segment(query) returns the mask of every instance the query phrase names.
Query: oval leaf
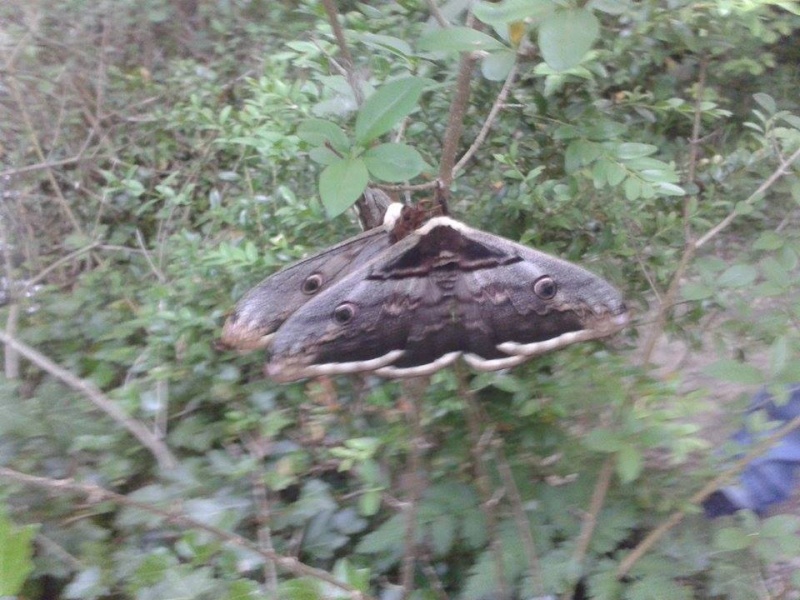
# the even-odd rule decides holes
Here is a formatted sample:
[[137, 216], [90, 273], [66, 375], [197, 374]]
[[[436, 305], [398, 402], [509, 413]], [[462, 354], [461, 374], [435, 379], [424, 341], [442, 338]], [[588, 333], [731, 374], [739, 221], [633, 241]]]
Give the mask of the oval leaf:
[[532, 25], [554, 11], [558, 5], [551, 0], [506, 0], [502, 2], [477, 2], [473, 8], [473, 13], [480, 21], [496, 27], [518, 21], [525, 21]]
[[503, 43], [487, 34], [468, 27], [451, 27], [451, 28], [435, 30], [423, 36], [418, 43], [418, 50], [425, 52], [468, 52], [476, 50], [483, 50], [490, 51], [507, 49]]
[[732, 359], [722, 359], [710, 365], [704, 369], [705, 373], [717, 379], [737, 383], [751, 385], [759, 385], [764, 382], [764, 378], [761, 372], [756, 368], [751, 365], [742, 363]]
[[350, 144], [345, 133], [338, 125], [326, 120], [313, 118], [305, 120], [299, 127], [297, 133], [299, 138], [315, 146], [324, 146], [327, 141], [333, 148], [342, 153], [346, 152], [349, 148]]
[[334, 217], [342, 213], [354, 203], [363, 192], [368, 182], [368, 172], [363, 160], [359, 158], [349, 158], [337, 162], [325, 168], [319, 179], [319, 191], [322, 202], [329, 217]]
[[428, 81], [417, 77], [406, 77], [385, 84], [372, 95], [366, 101], [359, 111], [356, 121], [355, 130], [356, 140], [363, 145], [368, 143], [389, 130], [403, 118], [413, 111]]
[[424, 160], [417, 150], [407, 144], [397, 143], [385, 143], [370, 149], [363, 155], [363, 159], [370, 174], [376, 178], [388, 182], [399, 182], [408, 180], [418, 175], [426, 166]]
[[583, 9], [571, 9], [555, 12], [544, 19], [539, 29], [538, 42], [543, 57], [549, 66], [556, 70], [565, 70], [578, 65], [598, 37], [599, 31], [599, 23], [597, 19], [590, 11]]
[[504, 50], [504, 51], [495, 52], [485, 57], [481, 63], [481, 70], [484, 77], [491, 81], [501, 81], [506, 79], [516, 60], [516, 54], [511, 51]]

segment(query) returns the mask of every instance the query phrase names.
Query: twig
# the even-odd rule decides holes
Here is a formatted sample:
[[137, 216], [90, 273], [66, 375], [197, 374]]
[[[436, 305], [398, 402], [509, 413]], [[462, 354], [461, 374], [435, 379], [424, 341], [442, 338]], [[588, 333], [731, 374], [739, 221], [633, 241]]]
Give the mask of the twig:
[[528, 563], [529, 573], [532, 581], [536, 588], [536, 595], [542, 598], [546, 597], [546, 593], [540, 565], [530, 522], [524, 511], [523, 500], [504, 451], [502, 439], [495, 439], [493, 445], [498, 468], [508, 494], [514, 516], [522, 541]]
[[450, 25], [446, 18], [444, 16], [439, 8], [436, 4], [435, 0], [426, 0], [426, 2], [432, 15], [441, 28], [448, 28]]
[[456, 89], [450, 107], [448, 125], [445, 133], [439, 170], [439, 180], [444, 189], [448, 190], [452, 182], [455, 162], [455, 157], [463, 128], [463, 122], [468, 106], [472, 73], [475, 62], [474, 54], [462, 51], [456, 83]]
[[[695, 92], [694, 118], [690, 143], [690, 151], [689, 162], [687, 172], [687, 180], [689, 184], [695, 185], [696, 171], [699, 153], [701, 120], [702, 114], [702, 105], [705, 89], [708, 60], [704, 57], [700, 63], [700, 70]], [[692, 239], [692, 234], [689, 210], [691, 204], [689, 195], [685, 195], [683, 201], [683, 214], [684, 238], [687, 242]]]
[[[749, 196], [742, 204], [751, 205], [756, 201], [777, 181], [783, 176], [788, 174], [788, 168], [796, 161], [800, 158], [800, 148], [798, 148], [790, 157], [781, 163], [777, 169], [760, 185], [758, 189]], [[738, 213], [735, 208], [730, 214], [695, 242], [695, 247], [698, 248], [702, 246], [724, 229], [735, 219]]]
[[362, 90], [355, 73], [354, 62], [345, 37], [344, 32], [338, 19], [339, 13], [334, 0], [322, 0], [327, 16], [341, 53], [348, 82], [354, 94], [357, 105], [361, 105], [364, 99]]
[[[259, 547], [271, 554], [275, 554], [270, 528], [271, 512], [268, 491], [260, 471], [254, 470], [251, 477], [252, 481], [252, 491], [256, 508], [256, 515], [257, 535]], [[264, 564], [264, 576], [269, 597], [273, 599], [277, 597], [278, 580], [275, 562], [268, 558]], [[256, 464], [262, 465], [265, 454], [262, 446], [254, 439], [247, 439], [247, 446], [250, 453], [256, 460]]]
[[[593, 491], [588, 511], [584, 515], [581, 528], [573, 555], [573, 562], [580, 566], [584, 559], [597, 523], [598, 516], [602, 508], [609, 488], [613, 473], [614, 457], [610, 455], [603, 464]], [[566, 590], [562, 596], [562, 600], [571, 600], [574, 590]]]
[[43, 269], [36, 275], [24, 283], [24, 289], [28, 290], [41, 281], [51, 272], [63, 264], [69, 262], [75, 258], [92, 250], [100, 246], [100, 242], [93, 242], [88, 245], [78, 249], [58, 259]]
[[8, 334], [0, 331], [0, 339], [7, 347], [15, 350], [45, 371], [88, 398], [93, 404], [126, 429], [144, 445], [155, 457], [161, 468], [168, 469], [174, 468], [178, 463], [166, 445], [151, 433], [149, 429], [142, 424], [125, 413], [99, 389], [90, 381], [82, 379], [60, 366], [38, 351]]
[[455, 177], [458, 172], [462, 170], [484, 142], [499, 112], [505, 105], [505, 101], [507, 97], [517, 73], [517, 64], [515, 63], [510, 70], [504, 83], [494, 102], [492, 107], [481, 129], [473, 143], [458, 162], [454, 165], [452, 176]]
[[[800, 428], [800, 416], [797, 416], [774, 432], [759, 442], [753, 449], [738, 460], [734, 464], [704, 486], [689, 499], [690, 504], [698, 505], [724, 484], [737, 475], [752, 461], [767, 452], [774, 444], [793, 431]], [[660, 539], [686, 516], [686, 511], [678, 510], [667, 518], [664, 522], [649, 533], [631, 552], [620, 564], [617, 570], [617, 579], [625, 576], [639, 559]]]
[[29, 475], [6, 467], [0, 467], [0, 477], [21, 483], [58, 492], [70, 491], [84, 495], [90, 503], [111, 502], [124, 506], [132, 507], [159, 516], [167, 521], [183, 527], [204, 531], [219, 539], [253, 552], [266, 559], [273, 561], [277, 566], [294, 575], [312, 577], [318, 579], [349, 593], [352, 600], [376, 600], [370, 596], [363, 593], [349, 585], [340, 581], [327, 572], [307, 565], [292, 557], [286, 557], [260, 547], [250, 540], [241, 536], [207, 524], [189, 517], [184, 514], [159, 508], [151, 504], [138, 501], [95, 485], [77, 483], [71, 479], [53, 479]]
[[481, 505], [487, 524], [487, 535], [494, 562], [499, 598], [506, 598], [508, 594], [508, 584], [506, 580], [503, 551], [498, 535], [497, 518], [495, 512], [497, 500], [492, 493], [491, 481], [488, 469], [488, 460], [484, 451], [491, 439], [491, 431], [482, 432], [482, 424], [486, 422], [472, 390], [467, 386], [463, 369], [457, 369], [456, 373], [459, 387], [459, 394], [467, 403], [467, 416], [474, 467], [476, 472], [476, 482], [481, 498]]
[[427, 377], [403, 381], [403, 388], [408, 406], [408, 417], [412, 431], [408, 471], [407, 475], [409, 490], [408, 498], [404, 503], [406, 521], [405, 534], [405, 551], [403, 559], [401, 575], [401, 583], [404, 599], [409, 598], [413, 590], [417, 556], [417, 547], [416, 540], [419, 502], [424, 486], [424, 482], [422, 470], [422, 455], [424, 440], [420, 410], [420, 398], [428, 381]]

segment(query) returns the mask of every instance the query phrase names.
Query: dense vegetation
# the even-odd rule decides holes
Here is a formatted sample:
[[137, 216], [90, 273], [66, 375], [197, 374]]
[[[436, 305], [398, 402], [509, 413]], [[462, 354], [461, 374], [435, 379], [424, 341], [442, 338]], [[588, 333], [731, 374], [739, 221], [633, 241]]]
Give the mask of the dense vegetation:
[[[106, 2], [9, 0], [0, 7], [0, 133], [4, 372], [0, 390], [0, 595], [34, 599], [323, 598], [438, 599], [566, 598], [623, 599], [794, 598], [800, 589], [800, 517], [785, 513], [762, 519], [749, 512], [709, 522], [697, 507], [703, 497], [737, 473], [723, 438], [740, 423], [749, 392], [800, 380], [798, 273], [800, 11], [792, 1], [690, 1], [479, 2], [468, 19], [462, 2], [338, 2], [344, 41], [336, 41], [327, 9], [316, 2], [147, 0]], [[612, 344], [581, 344], [498, 375], [448, 369], [415, 386], [353, 376], [281, 386], [263, 378], [260, 353], [238, 356], [214, 349], [224, 315], [248, 288], [287, 262], [358, 231], [348, 206], [367, 182], [359, 168], [334, 167], [339, 187], [319, 176], [341, 159], [390, 141], [386, 164], [370, 162], [369, 178], [423, 184], [441, 176], [443, 155], [458, 160], [489, 122], [487, 137], [451, 182], [451, 211], [468, 223], [584, 264], [623, 289], [638, 313], [637, 324]], [[372, 92], [411, 75], [420, 82], [414, 102], [373, 139], [357, 123]], [[682, 341], [683, 360], [665, 373], [653, 360], [664, 341]], [[461, 139], [449, 137], [451, 102], [470, 85]], [[482, 28], [482, 34], [438, 32], [441, 23]], [[324, 142], [339, 136], [340, 154], [330, 156]]]

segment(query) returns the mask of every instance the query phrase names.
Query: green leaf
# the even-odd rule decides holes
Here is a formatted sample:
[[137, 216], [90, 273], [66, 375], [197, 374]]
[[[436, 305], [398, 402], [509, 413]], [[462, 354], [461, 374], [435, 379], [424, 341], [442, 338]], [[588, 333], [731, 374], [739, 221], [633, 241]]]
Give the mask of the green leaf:
[[533, 24], [555, 11], [558, 5], [551, 0], [506, 0], [500, 3], [483, 1], [475, 4], [473, 10], [474, 16], [481, 21], [496, 27], [507, 25], [519, 21], [526, 21]]
[[697, 301], [706, 299], [712, 297], [715, 291], [714, 288], [702, 283], [696, 282], [692, 282], [684, 285], [681, 289], [681, 294], [684, 300], [691, 301]]
[[770, 360], [769, 364], [770, 368], [770, 372], [773, 377], [777, 377], [785, 368], [787, 366], [791, 353], [788, 337], [784, 335], [775, 339], [770, 349]]
[[491, 81], [502, 81], [507, 77], [513, 66], [516, 60], [516, 56], [515, 52], [507, 50], [503, 50], [494, 52], [484, 58], [481, 63], [481, 71], [484, 77]]
[[623, 187], [625, 195], [627, 200], [632, 201], [638, 199], [641, 195], [641, 182], [637, 179], [633, 177], [629, 177], [625, 182]]
[[764, 378], [760, 370], [750, 365], [742, 363], [732, 359], [722, 359], [705, 368], [704, 372], [709, 375], [718, 379], [731, 382], [752, 385], [759, 385], [764, 382]]
[[353, 205], [358, 198], [362, 194], [368, 183], [369, 178], [367, 168], [363, 160], [359, 158], [348, 158], [337, 162], [325, 168], [319, 179], [319, 190], [321, 199], [327, 213], [330, 218], [337, 216]]
[[366, 101], [359, 111], [356, 119], [355, 130], [356, 139], [359, 144], [365, 145], [388, 131], [396, 124], [415, 109], [423, 90], [428, 84], [428, 80], [416, 77], [406, 77], [385, 84], [372, 95]]
[[543, 57], [549, 66], [556, 70], [561, 71], [569, 69], [578, 65], [594, 43], [599, 33], [599, 23], [597, 19], [590, 11], [583, 9], [569, 9], [557, 11], [547, 16], [540, 25], [538, 36], [538, 42]]
[[785, 240], [783, 236], [773, 231], [764, 231], [753, 244], [753, 248], [757, 250], [776, 250], [784, 246]]
[[754, 94], [753, 97], [758, 104], [766, 111], [768, 115], [774, 114], [776, 110], [776, 104], [773, 98], [768, 94], [759, 92]]
[[422, 157], [416, 149], [406, 144], [400, 143], [385, 143], [369, 149], [363, 154], [363, 159], [370, 174], [377, 179], [388, 182], [401, 182], [411, 179], [419, 174], [424, 169], [426, 165]]
[[618, 451], [616, 459], [616, 469], [622, 483], [628, 483], [636, 479], [642, 471], [643, 463], [643, 458], [641, 452], [633, 446], [625, 445]]
[[327, 120], [314, 118], [305, 120], [296, 131], [299, 138], [315, 146], [323, 146], [328, 143], [340, 153], [346, 153], [350, 147], [350, 143], [344, 131], [337, 125]]
[[727, 527], [716, 532], [714, 540], [714, 546], [721, 551], [737, 551], [747, 548], [752, 541], [745, 531], [740, 528], [732, 527]]
[[733, 265], [721, 274], [717, 282], [720, 287], [737, 288], [746, 287], [752, 284], [755, 280], [758, 274], [757, 270], [754, 266], [746, 264]]
[[621, 143], [616, 148], [616, 155], [622, 160], [628, 160], [648, 156], [657, 152], [658, 148], [657, 146], [649, 144], [637, 143]]
[[16, 527], [7, 516], [4, 510], [0, 510], [0, 596], [16, 596], [20, 591], [28, 576], [33, 570], [32, 556], [33, 552], [32, 541], [36, 531], [35, 526]]
[[508, 49], [506, 45], [487, 34], [468, 27], [450, 27], [445, 29], [437, 29], [421, 37], [417, 45], [418, 50], [422, 52], [467, 52], [477, 50], [491, 51]]

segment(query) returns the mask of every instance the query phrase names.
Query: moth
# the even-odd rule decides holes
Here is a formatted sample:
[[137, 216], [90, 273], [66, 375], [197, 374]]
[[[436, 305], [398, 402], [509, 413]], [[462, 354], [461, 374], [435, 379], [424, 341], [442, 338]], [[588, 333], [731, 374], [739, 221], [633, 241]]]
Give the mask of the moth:
[[380, 226], [361, 233], [308, 258], [299, 260], [267, 278], [246, 293], [238, 303], [224, 324], [220, 342], [223, 347], [243, 351], [249, 351], [267, 347], [278, 328], [295, 310], [345, 276], [356, 270], [387, 249], [392, 243], [390, 232], [386, 227]]
[[[409, 377], [430, 374], [452, 363], [460, 356], [476, 370], [487, 371], [512, 367], [541, 354], [578, 342], [610, 335], [628, 324], [629, 314], [620, 292], [601, 278], [576, 265], [508, 240], [470, 227], [451, 218], [442, 216], [433, 218], [398, 242], [366, 232], [368, 251], [356, 255], [357, 265], [335, 269], [340, 280], [323, 279], [317, 293], [291, 313], [289, 297], [255, 300], [270, 278], [245, 297], [244, 306], [229, 331], [239, 330], [237, 323], [264, 323], [260, 331], [270, 331], [270, 357], [265, 371], [271, 378], [284, 382], [315, 376], [370, 371], [385, 377]], [[286, 270], [285, 281], [304, 281], [302, 272], [317, 272], [327, 260], [338, 260], [355, 245], [359, 247], [365, 238], [358, 236]], [[281, 308], [278, 318], [263, 310]]]

